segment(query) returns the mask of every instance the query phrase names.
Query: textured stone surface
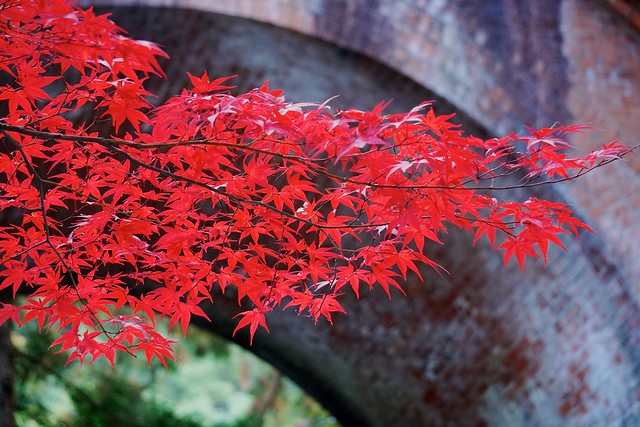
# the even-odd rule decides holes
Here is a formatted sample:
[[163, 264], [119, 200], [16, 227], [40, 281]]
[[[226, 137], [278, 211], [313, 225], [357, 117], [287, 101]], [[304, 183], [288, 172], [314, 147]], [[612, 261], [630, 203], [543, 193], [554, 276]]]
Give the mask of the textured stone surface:
[[[396, 295], [390, 302], [379, 291], [363, 295], [361, 302], [348, 301], [348, 317], [340, 317], [334, 326], [318, 325], [289, 313], [273, 313], [271, 334], [258, 336], [252, 350], [298, 381], [347, 425], [396, 426], [446, 425], [542, 426], [640, 425], [640, 246], [640, 222], [635, 215], [640, 205], [640, 155], [626, 161], [544, 194], [572, 202], [601, 235], [566, 242], [570, 253], [553, 252], [548, 266], [532, 265], [523, 276], [516, 268], [502, 269], [500, 258], [483, 245], [472, 250], [469, 237], [452, 232], [443, 248], [432, 248], [435, 257], [452, 273], [447, 278], [426, 271], [424, 284], [413, 279], [408, 286], [409, 299]], [[407, 108], [436, 92], [468, 115], [460, 120], [472, 133], [519, 131], [523, 124], [550, 125], [554, 122], [591, 124], [596, 130], [575, 140], [582, 152], [614, 137], [632, 145], [640, 132], [640, 37], [637, 30], [600, 0], [575, 0], [523, 2], [515, 0], [406, 0], [402, 1], [280, 0], [103, 0], [98, 4], [147, 4], [139, 9], [114, 8], [114, 19], [137, 36], [163, 43], [174, 57], [168, 68], [170, 83], [161, 92], [165, 97], [186, 83], [183, 71], [240, 74], [239, 89], [245, 90], [268, 79], [294, 99], [322, 100], [339, 93], [335, 105], [368, 108], [382, 99], [395, 98], [398, 110]], [[215, 322], [207, 326], [228, 337], [233, 328], [228, 315], [238, 310], [231, 294], [208, 309]], [[204, 11], [252, 19], [294, 30], [304, 35]], [[149, 5], [189, 8], [193, 11], [153, 8]], [[385, 64], [405, 76], [395, 73], [379, 64]]]

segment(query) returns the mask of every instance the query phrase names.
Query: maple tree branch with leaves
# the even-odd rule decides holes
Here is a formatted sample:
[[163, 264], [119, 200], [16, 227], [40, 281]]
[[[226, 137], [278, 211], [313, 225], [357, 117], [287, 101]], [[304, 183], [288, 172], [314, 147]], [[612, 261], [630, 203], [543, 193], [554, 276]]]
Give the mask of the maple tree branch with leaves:
[[[144, 353], [148, 361], [173, 359], [172, 342], [155, 329], [156, 316], [168, 317], [171, 328], [179, 323], [185, 334], [192, 316], [207, 317], [199, 304], [212, 300], [212, 289], [233, 287], [246, 310], [240, 313], [236, 330], [248, 327], [252, 338], [259, 328], [267, 329], [266, 314], [280, 307], [292, 309], [317, 321], [345, 311], [339, 302], [344, 293], [380, 285], [389, 295], [392, 287], [400, 290], [410, 271], [419, 276], [419, 264], [445, 270], [423, 254], [426, 244], [442, 244], [438, 236], [454, 225], [475, 234], [474, 243], [485, 236], [506, 262], [514, 257], [522, 269], [528, 257], [546, 257], [550, 242], [563, 248], [559, 235], [590, 229], [565, 205], [535, 198], [519, 201], [503, 199], [506, 190], [569, 181], [616, 160], [633, 150], [613, 142], [582, 157], [569, 157], [568, 133], [583, 131], [580, 126], [556, 126], [485, 140], [466, 135], [448, 116], [437, 116], [428, 102], [402, 114], [384, 114], [385, 102], [370, 111], [349, 110], [333, 112], [328, 104], [292, 103], [267, 85], [239, 95], [231, 95], [228, 77], [211, 80], [205, 71], [201, 77], [189, 75], [193, 87], [153, 108], [143, 82], [150, 74], [163, 75], [156, 58], [166, 55], [153, 43], [129, 39], [106, 17], [62, 1], [4, 0], [0, 2], [0, 213], [18, 218], [14, 224], [0, 226], [0, 288], [26, 295], [26, 302], [1, 305], [0, 322], [38, 322], [39, 327], [59, 331], [59, 351], [70, 351], [69, 361], [104, 356], [113, 364], [115, 352]], [[83, 111], [94, 112], [90, 120], [80, 120]]]

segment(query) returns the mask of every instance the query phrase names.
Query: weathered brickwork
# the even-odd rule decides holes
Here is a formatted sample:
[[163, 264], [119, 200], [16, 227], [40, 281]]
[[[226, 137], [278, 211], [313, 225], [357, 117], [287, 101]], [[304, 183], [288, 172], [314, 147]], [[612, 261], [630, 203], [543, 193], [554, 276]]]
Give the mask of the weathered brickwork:
[[[619, 139], [633, 146], [639, 142], [640, 128], [640, 32], [624, 23], [622, 19], [595, 1], [566, 0], [562, 2], [564, 45], [563, 50], [569, 61], [570, 90], [566, 102], [574, 122], [591, 125], [594, 129], [575, 140], [582, 149], [594, 149], [605, 140]], [[589, 176], [578, 185], [567, 186], [566, 197], [581, 206], [588, 216], [596, 219], [608, 252], [629, 279], [636, 292], [640, 295], [640, 222], [637, 215], [640, 209], [640, 156], [636, 155], [626, 161], [624, 167], [614, 168]]]
[[[347, 303], [350, 315], [329, 328], [288, 313], [272, 315], [272, 334], [258, 336], [252, 350], [293, 377], [348, 425], [395, 426], [445, 425], [542, 426], [640, 425], [640, 220], [640, 158], [637, 154], [625, 161], [543, 194], [572, 202], [600, 236], [585, 235], [581, 242], [567, 241], [569, 252], [554, 251], [547, 266], [531, 265], [524, 275], [514, 266], [503, 270], [500, 259], [485, 246], [472, 249], [470, 238], [452, 232], [443, 248], [433, 248], [434, 255], [452, 274], [447, 278], [425, 271], [425, 283], [409, 283], [409, 299], [396, 296], [389, 302], [379, 291]], [[405, 109], [426, 98], [445, 97], [436, 104], [442, 112], [452, 108], [467, 113], [459, 118], [465, 127], [478, 136], [520, 130], [524, 124], [582, 123], [595, 129], [574, 140], [582, 152], [614, 138], [635, 145], [640, 134], [640, 39], [633, 3], [616, 0], [542, 0], [531, 2], [512, 0], [430, 0], [378, 1], [349, 0], [100, 0], [92, 3], [110, 6], [115, 20], [137, 36], [163, 43], [175, 59], [167, 65], [171, 83], [159, 89], [164, 98], [185, 84], [184, 71], [240, 75], [236, 84], [243, 91], [268, 79], [294, 99], [321, 100], [340, 93], [334, 105], [369, 108], [382, 99], [396, 98], [395, 109]], [[208, 309], [214, 321], [212, 329], [227, 337], [234, 328], [228, 319], [238, 308], [230, 294]], [[295, 33], [238, 18], [268, 23]], [[139, 4], [139, 8], [114, 7]]]

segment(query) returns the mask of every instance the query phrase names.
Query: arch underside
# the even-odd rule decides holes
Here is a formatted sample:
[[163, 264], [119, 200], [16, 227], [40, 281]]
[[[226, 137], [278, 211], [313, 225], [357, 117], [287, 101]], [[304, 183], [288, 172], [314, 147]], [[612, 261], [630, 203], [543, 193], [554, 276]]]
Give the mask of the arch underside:
[[[550, 254], [548, 265], [531, 264], [523, 274], [514, 265], [503, 269], [501, 257], [484, 244], [472, 248], [470, 236], [454, 231], [443, 237], [445, 245], [429, 248], [430, 255], [451, 273], [444, 276], [425, 270], [422, 283], [415, 277], [408, 281], [406, 298], [396, 293], [390, 301], [380, 289], [363, 293], [359, 301], [348, 295], [344, 304], [349, 314], [338, 318], [333, 326], [298, 317], [292, 312], [272, 313], [269, 319], [271, 334], [258, 333], [251, 350], [283, 371], [311, 393], [346, 426], [490, 425], [495, 426], [536, 425], [632, 425], [640, 423], [638, 378], [640, 374], [640, 315], [632, 287], [633, 269], [618, 264], [607, 249], [608, 242], [587, 234], [580, 242], [567, 240], [568, 254], [557, 250]], [[273, 87], [283, 87], [288, 100], [322, 101], [339, 93], [332, 106], [370, 108], [381, 100], [394, 98], [393, 109], [406, 110], [426, 99], [436, 99], [436, 110], [441, 114], [461, 107], [458, 120], [469, 133], [483, 137], [523, 122], [522, 114], [530, 114], [528, 123], [548, 125], [552, 117], [563, 121], [573, 118], [566, 104], [551, 105], [550, 98], [567, 96], [569, 84], [561, 47], [551, 47], [549, 55], [556, 55], [558, 81], [548, 83], [534, 71], [501, 86], [504, 98], [491, 100], [489, 104], [512, 103], [509, 111], [494, 110], [496, 117], [478, 120], [479, 111], [461, 103], [465, 94], [444, 94], [453, 104], [386, 66], [347, 49], [294, 32], [248, 20], [190, 10], [141, 7], [108, 7], [115, 22], [130, 31], [131, 36], [159, 42], [173, 58], [166, 66], [168, 83], [153, 81], [151, 91], [167, 98], [187, 84], [186, 71], [198, 74], [204, 69], [215, 75], [238, 74], [237, 89], [244, 92], [268, 79]], [[515, 23], [505, 22], [523, 12], [540, 13], [507, 1], [504, 11], [493, 13], [471, 6], [458, 16], [469, 26], [504, 25], [528, 25], [523, 18]], [[230, 319], [240, 310], [233, 294], [227, 293], [205, 309], [213, 321], [199, 324], [229, 339], [236, 324]], [[483, 44], [493, 46], [492, 55], [515, 55], [528, 40], [515, 37], [504, 41], [489, 33]], [[537, 100], [519, 110], [509, 99], [521, 87], [529, 88]], [[326, 24], [322, 29], [330, 40], [341, 28]], [[543, 196], [559, 199], [568, 196], [548, 189]], [[520, 60], [534, 68], [537, 52]], [[234, 340], [248, 348], [248, 337], [239, 333]], [[541, 51], [553, 43], [552, 38], [532, 48]], [[498, 81], [504, 69], [489, 77]]]

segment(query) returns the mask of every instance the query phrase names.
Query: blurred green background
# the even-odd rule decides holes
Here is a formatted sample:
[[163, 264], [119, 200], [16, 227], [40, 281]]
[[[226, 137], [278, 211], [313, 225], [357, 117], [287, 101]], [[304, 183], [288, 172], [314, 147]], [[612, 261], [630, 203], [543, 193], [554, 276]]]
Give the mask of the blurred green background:
[[294, 384], [271, 367], [240, 347], [193, 327], [189, 329], [188, 338], [181, 338], [177, 346], [179, 364], [168, 360], [168, 371], [157, 362], [149, 368], [144, 358], [119, 354], [114, 370], [103, 357], [91, 365], [72, 362], [65, 368], [66, 354], [55, 354], [49, 348], [53, 337], [38, 334], [36, 324], [29, 324], [12, 332], [16, 381], [16, 422], [19, 427], [51, 426], [88, 427], [286, 427], [340, 427], [336, 420]]

